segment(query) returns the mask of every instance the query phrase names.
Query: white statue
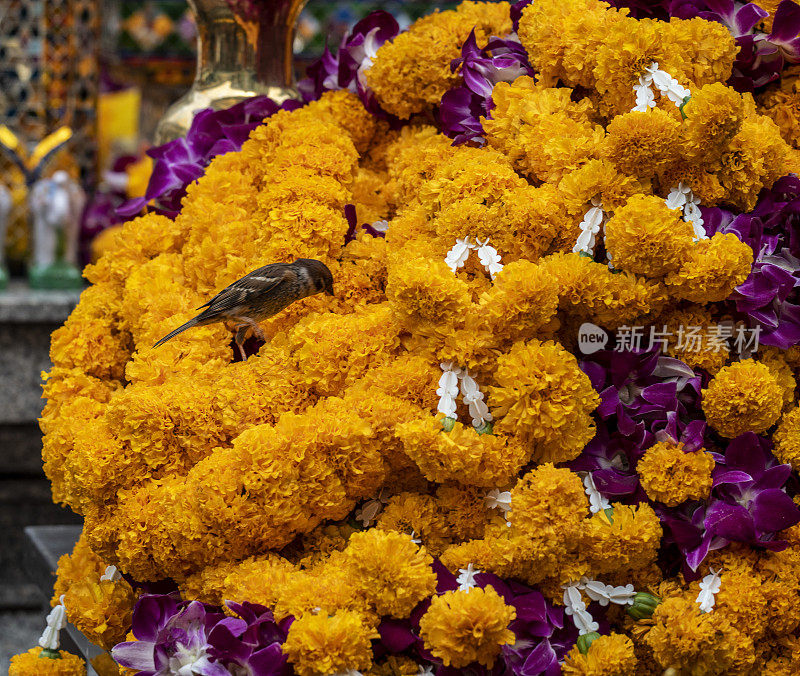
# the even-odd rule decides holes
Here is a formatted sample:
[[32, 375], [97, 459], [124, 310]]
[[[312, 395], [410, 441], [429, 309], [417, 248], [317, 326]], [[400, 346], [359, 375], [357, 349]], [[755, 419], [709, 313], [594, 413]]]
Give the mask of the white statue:
[[7, 284], [8, 278], [8, 273], [5, 262], [5, 246], [10, 214], [13, 204], [13, 200], [10, 191], [2, 184], [0, 184], [0, 289], [4, 288]]
[[36, 181], [29, 192], [29, 204], [32, 221], [33, 251], [29, 276], [31, 285], [35, 288], [78, 288], [82, 285], [78, 262], [78, 251], [80, 222], [86, 198], [82, 188], [64, 171], [57, 171], [51, 177]]

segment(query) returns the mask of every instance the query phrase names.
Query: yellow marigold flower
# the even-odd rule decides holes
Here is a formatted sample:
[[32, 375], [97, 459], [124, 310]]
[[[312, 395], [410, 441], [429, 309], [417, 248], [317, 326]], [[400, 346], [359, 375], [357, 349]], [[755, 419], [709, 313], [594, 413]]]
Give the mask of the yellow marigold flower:
[[352, 584], [379, 615], [406, 618], [417, 605], [436, 591], [436, 575], [432, 568], [433, 558], [410, 540], [411, 535], [374, 529], [353, 534], [344, 553], [344, 558], [351, 576]]
[[390, 498], [389, 502], [378, 517], [376, 527], [386, 531], [392, 531], [408, 535], [413, 531], [431, 554], [438, 557], [450, 541], [444, 515], [439, 511], [436, 499], [432, 496], [407, 492], [403, 492]]
[[595, 427], [590, 415], [599, 403], [599, 398], [591, 386], [589, 379], [578, 367], [575, 357], [557, 343], [531, 340], [526, 343], [518, 341], [508, 353], [499, 358], [495, 379], [499, 385], [489, 388], [489, 402], [496, 420], [495, 430], [515, 435], [523, 442], [532, 444], [535, 456], [541, 461], [563, 462], [577, 457], [594, 433]]
[[708, 240], [702, 240], [689, 247], [680, 269], [669, 274], [665, 279], [669, 292], [680, 298], [697, 303], [719, 302], [729, 297], [735, 288], [746, 280], [752, 268], [753, 250], [732, 233], [716, 233]]
[[749, 115], [742, 125], [741, 129], [732, 140], [728, 150], [722, 157], [720, 167], [716, 173], [726, 192], [724, 200], [744, 212], [752, 211], [757, 202], [761, 189], [771, 187], [776, 180], [787, 172], [791, 148], [781, 136], [779, 127], [769, 117], [758, 115]]
[[663, 668], [670, 667], [690, 673], [716, 675], [735, 673], [738, 669], [750, 666], [754, 660], [752, 639], [732, 625], [720, 614], [715, 612], [701, 613], [693, 595], [684, 595], [664, 599], [658, 606], [653, 615], [654, 624], [643, 640], [650, 647], [657, 662]]
[[92, 576], [76, 582], [69, 587], [64, 601], [69, 621], [92, 642], [107, 650], [124, 640], [131, 623], [133, 608], [137, 596], [126, 580], [122, 579], [117, 581], [101, 580]]
[[470, 425], [456, 422], [450, 432], [443, 431], [440, 417], [427, 416], [416, 420], [398, 425], [396, 433], [402, 441], [404, 451], [417, 465], [428, 480], [437, 482], [456, 481], [465, 484], [489, 488], [506, 484], [530, 458], [530, 451], [512, 437], [502, 434], [480, 434]]
[[64, 650], [59, 650], [60, 659], [53, 659], [39, 656], [43, 649], [37, 646], [26, 652], [13, 656], [10, 662], [8, 676], [85, 676], [87, 672], [84, 660]]
[[794, 65], [783, 72], [780, 80], [766, 90], [759, 98], [759, 111], [768, 116], [777, 124], [785, 141], [795, 148], [800, 148], [800, 67]]
[[515, 635], [507, 627], [516, 616], [515, 608], [506, 605], [502, 598], [492, 587], [476, 588], [464, 591], [450, 591], [433, 599], [430, 607], [420, 621], [420, 637], [424, 640], [425, 646], [436, 657], [441, 659], [445, 666], [460, 668], [476, 662], [491, 669], [503, 646], [515, 643]]
[[630, 197], [639, 192], [645, 192], [645, 185], [636, 178], [620, 171], [607, 159], [591, 160], [578, 169], [565, 175], [558, 184], [558, 189], [563, 195], [567, 209], [575, 216], [582, 217], [591, 206], [592, 200], [598, 198], [606, 211], [614, 211], [624, 205]]
[[323, 615], [305, 614], [292, 624], [282, 648], [298, 676], [320, 676], [346, 671], [350, 669], [361, 670], [369, 669], [372, 664], [372, 650], [370, 641], [379, 637], [378, 633], [364, 622], [363, 617], [352, 611], [340, 610], [331, 616]]
[[563, 536], [575, 536], [588, 509], [588, 504], [583, 485], [578, 475], [565, 468], [556, 468], [552, 463], [545, 463], [523, 476], [512, 489], [512, 509], [506, 516], [516, 529], [532, 536], [548, 531], [556, 532]]
[[[691, 367], [704, 369], [714, 376], [726, 363], [730, 352], [723, 337], [717, 333], [719, 325], [705, 308], [699, 305], [694, 305], [675, 311], [667, 310], [655, 324], [660, 331], [665, 325], [668, 332], [680, 339], [668, 343], [666, 353], [682, 361]], [[699, 327], [698, 331], [693, 327]]]
[[797, 407], [784, 415], [775, 433], [773, 438], [775, 445], [774, 453], [781, 462], [791, 464], [796, 471], [800, 468], [800, 407]]
[[492, 118], [483, 121], [489, 146], [502, 152], [520, 172], [532, 178], [543, 181], [558, 181], [564, 174], [577, 169], [583, 164], [597, 156], [605, 134], [602, 127], [591, 122], [587, 113], [591, 104], [586, 100], [576, 103], [570, 100], [571, 90], [567, 88], [552, 88], [537, 86], [532, 78], [523, 76], [511, 83], [500, 83], [494, 88]]
[[643, 503], [635, 507], [613, 503], [613, 514], [609, 516], [605, 511], [600, 511], [584, 522], [583, 529], [582, 551], [596, 574], [617, 573], [624, 570], [635, 570], [643, 568], [655, 562], [662, 535], [662, 529], [659, 519], [650, 505]]
[[623, 208], [619, 208], [605, 226], [605, 243], [614, 267], [650, 277], [661, 277], [680, 268], [692, 247], [693, 233], [692, 225], [682, 219], [680, 210], [669, 208], [662, 199], [654, 196], [634, 195]]
[[424, 260], [410, 258], [405, 261], [399, 261], [391, 267], [386, 292], [391, 308], [403, 326], [412, 332], [422, 330], [429, 333], [444, 332], [455, 323], [461, 320], [471, 305], [471, 298], [467, 284], [455, 276], [443, 259]]
[[607, 328], [615, 328], [625, 324], [633, 324], [637, 318], [660, 309], [666, 304], [667, 296], [661, 286], [644, 278], [628, 273], [612, 273], [607, 266], [573, 253], [548, 256], [539, 263], [556, 281], [560, 288], [560, 309], [575, 318], [591, 321]]
[[724, 24], [705, 20], [699, 17], [686, 20], [673, 18], [668, 22], [658, 22], [658, 27], [663, 37], [663, 44], [670, 57], [670, 63], [664, 67], [674, 77], [684, 76], [691, 84], [689, 87], [693, 92], [706, 84], [728, 81], [732, 73], [734, 62], [739, 51], [735, 38]]
[[[682, 159], [680, 141], [681, 125], [672, 115], [657, 108], [648, 112], [632, 111], [615, 117], [607, 127], [608, 135], [605, 142], [603, 155], [614, 164], [621, 173], [649, 179]], [[603, 202], [604, 208], [614, 209]]]
[[[222, 601], [229, 600], [240, 603], [246, 601], [273, 607], [281, 596], [281, 590], [287, 583], [295, 567], [290, 562], [275, 554], [249, 558], [232, 566], [228, 564], [223, 566], [223, 572], [227, 573], [223, 579], [220, 590]], [[209, 589], [209, 582], [214, 582], [206, 577], [204, 591]]]
[[378, 50], [372, 66], [367, 72], [367, 83], [374, 91], [382, 107], [389, 112], [403, 119], [438, 104], [445, 92], [458, 84], [460, 76], [449, 68], [452, 60], [460, 56], [462, 45], [474, 28], [479, 46], [483, 47], [491, 35], [507, 35], [511, 28], [508, 2], [489, 3], [464, 1], [456, 9], [432, 14], [415, 22], [408, 31], [401, 34]]
[[582, 654], [576, 646], [572, 648], [565, 658], [563, 669], [564, 674], [575, 676], [625, 676], [636, 673], [637, 659], [631, 639], [623, 634], [612, 633], [608, 635], [602, 635], [592, 643], [586, 655]]
[[692, 160], [712, 168], [726, 151], [731, 141], [739, 131], [745, 118], [745, 110], [741, 95], [733, 89], [721, 83], [712, 83], [693, 91], [691, 98], [684, 108], [684, 113], [687, 118], [682, 129], [683, 139], [686, 152]]
[[486, 505], [486, 491], [479, 488], [465, 486], [458, 484], [441, 484], [436, 491], [436, 504], [443, 514], [444, 519], [448, 533], [454, 540], [467, 540], [482, 537], [491, 514]]
[[133, 670], [129, 670], [117, 663], [107, 651], [89, 660], [91, 664], [98, 676], [133, 676]]
[[684, 452], [682, 443], [661, 442], [649, 448], [636, 466], [642, 486], [650, 499], [674, 507], [689, 499], [701, 500], [707, 498], [712, 485], [711, 473], [715, 466], [714, 458], [702, 449], [695, 452]]
[[784, 402], [783, 410], [786, 411], [791, 408], [795, 401], [795, 392], [797, 384], [792, 368], [787, 359], [787, 352], [771, 346], [764, 346], [759, 351], [759, 360], [768, 366], [782, 389]]
[[478, 306], [474, 311], [475, 322], [493, 346], [534, 337], [539, 334], [542, 328], [554, 319], [558, 304], [559, 289], [554, 279], [542, 268], [527, 260], [520, 260], [508, 264], [497, 274], [494, 285], [481, 296]]
[[729, 438], [734, 438], [746, 432], [762, 433], [774, 424], [780, 416], [783, 405], [783, 392], [767, 365], [748, 358], [724, 368], [712, 379], [707, 388], [702, 391], [702, 408], [710, 425], [722, 435]]

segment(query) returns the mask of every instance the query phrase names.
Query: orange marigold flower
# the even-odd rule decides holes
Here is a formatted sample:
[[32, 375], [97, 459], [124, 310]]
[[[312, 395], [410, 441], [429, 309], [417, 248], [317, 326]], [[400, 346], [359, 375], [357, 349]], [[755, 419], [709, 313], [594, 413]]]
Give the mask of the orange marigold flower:
[[714, 458], [702, 449], [695, 452], [684, 452], [682, 443], [662, 442], [649, 448], [636, 466], [642, 486], [650, 499], [673, 507], [689, 499], [703, 500], [707, 497], [712, 485], [711, 473], [715, 466]]

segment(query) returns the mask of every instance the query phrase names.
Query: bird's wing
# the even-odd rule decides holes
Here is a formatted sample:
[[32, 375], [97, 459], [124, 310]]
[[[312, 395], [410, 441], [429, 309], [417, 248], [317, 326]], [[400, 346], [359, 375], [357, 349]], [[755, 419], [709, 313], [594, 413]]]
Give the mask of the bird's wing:
[[277, 263], [262, 267], [246, 275], [225, 288], [209, 301], [198, 309], [204, 309], [203, 315], [208, 314], [223, 314], [234, 308], [242, 306], [248, 306], [251, 299], [256, 295], [261, 296], [268, 293], [291, 276], [290, 265]]

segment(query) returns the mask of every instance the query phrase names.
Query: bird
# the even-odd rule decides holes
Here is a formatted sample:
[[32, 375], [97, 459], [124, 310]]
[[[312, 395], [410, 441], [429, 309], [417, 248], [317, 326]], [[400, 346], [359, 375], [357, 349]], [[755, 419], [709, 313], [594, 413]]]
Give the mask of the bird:
[[251, 327], [258, 339], [265, 340], [263, 332], [257, 323], [273, 316], [297, 300], [322, 293], [333, 296], [333, 276], [328, 267], [317, 259], [298, 259], [291, 263], [273, 263], [254, 270], [226, 287], [206, 303], [198, 308], [202, 312], [166, 335], [153, 345], [154, 349], [174, 337], [192, 327], [230, 321], [236, 329], [235, 341], [243, 360], [247, 360], [243, 346], [246, 331]]

